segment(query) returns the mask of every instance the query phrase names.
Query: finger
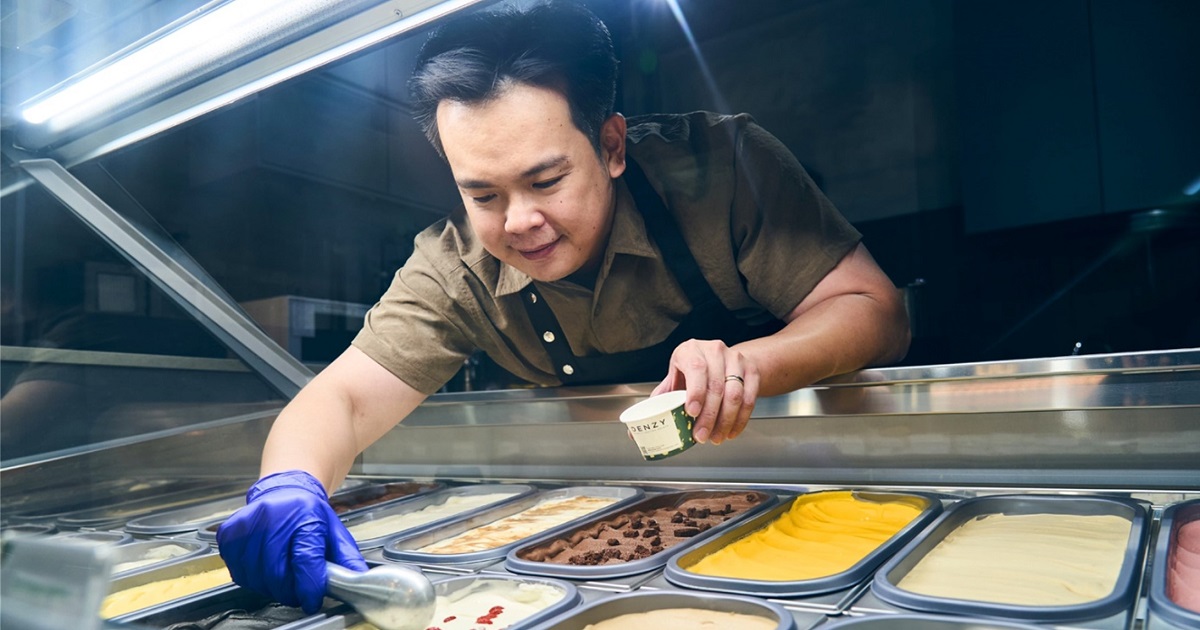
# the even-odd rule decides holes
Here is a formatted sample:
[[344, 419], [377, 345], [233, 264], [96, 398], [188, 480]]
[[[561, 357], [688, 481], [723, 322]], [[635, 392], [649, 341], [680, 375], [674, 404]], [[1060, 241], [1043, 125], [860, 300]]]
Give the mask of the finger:
[[724, 344], [720, 342], [700, 346], [704, 351], [694, 368], [695, 379], [690, 376], [687, 385], [690, 400], [694, 386], [704, 403], [697, 418], [693, 434], [696, 441], [703, 443], [708, 440], [716, 424], [724, 392], [725, 359], [723, 350]]
[[650, 396], [654, 396], [671, 391], [672, 391], [674, 382], [676, 375], [674, 368], [670, 365], [667, 376], [654, 388]]
[[361, 572], [369, 569], [359, 549], [356, 541], [343, 524], [334, 515], [329, 522], [330, 531], [328, 555], [333, 562], [349, 569]]
[[293, 540], [292, 555], [293, 581], [296, 597], [301, 608], [308, 614], [315, 614], [320, 608], [323, 600], [327, 582], [327, 573], [325, 565], [326, 538], [322, 524], [314, 522], [303, 525], [296, 530]]
[[672, 354], [671, 369], [676, 378], [672, 383], [672, 389], [679, 389], [681, 384], [686, 393], [685, 400], [685, 413], [694, 418], [699, 417], [704, 407], [706, 396], [707, 363], [702, 353], [702, 348], [697, 340], [690, 340], [680, 345]]
[[[744, 391], [743, 363], [740, 353], [731, 349], [726, 353], [725, 374], [722, 380], [723, 391], [720, 408], [712, 436], [713, 443], [718, 445], [730, 437], [737, 424], [737, 420], [741, 409]], [[739, 378], [729, 378], [734, 375]]]
[[734, 428], [728, 435], [728, 439], [733, 439], [739, 436], [745, 429], [756, 404], [757, 395], [761, 381], [761, 377], [757, 369], [752, 365], [747, 365], [745, 374], [743, 376], [744, 382], [741, 407], [738, 413]]

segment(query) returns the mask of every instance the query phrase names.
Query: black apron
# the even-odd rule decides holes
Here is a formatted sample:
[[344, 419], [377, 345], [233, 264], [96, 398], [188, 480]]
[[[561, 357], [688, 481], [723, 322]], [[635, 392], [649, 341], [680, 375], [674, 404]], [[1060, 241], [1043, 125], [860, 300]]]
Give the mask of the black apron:
[[645, 224], [650, 239], [658, 246], [664, 262], [684, 291], [693, 308], [667, 338], [658, 344], [638, 350], [584, 357], [574, 355], [555, 316], [533, 282], [522, 291], [522, 300], [530, 319], [554, 365], [558, 376], [564, 385], [609, 384], [660, 381], [665, 377], [673, 350], [688, 339], [719, 339], [729, 345], [772, 334], [784, 326], [778, 319], [753, 325], [742, 320], [724, 306], [702, 274], [699, 266], [688, 248], [676, 222], [639, 167], [631, 159], [627, 159], [624, 177]]

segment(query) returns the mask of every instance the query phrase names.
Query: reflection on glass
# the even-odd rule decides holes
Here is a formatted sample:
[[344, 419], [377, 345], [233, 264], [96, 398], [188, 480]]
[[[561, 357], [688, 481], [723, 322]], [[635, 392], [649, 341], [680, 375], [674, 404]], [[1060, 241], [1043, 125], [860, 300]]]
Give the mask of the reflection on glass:
[[39, 187], [30, 187], [5, 198], [2, 237], [2, 309], [0, 399], [0, 458], [6, 460], [220, 418], [279, 404], [279, 397], [225, 348]]

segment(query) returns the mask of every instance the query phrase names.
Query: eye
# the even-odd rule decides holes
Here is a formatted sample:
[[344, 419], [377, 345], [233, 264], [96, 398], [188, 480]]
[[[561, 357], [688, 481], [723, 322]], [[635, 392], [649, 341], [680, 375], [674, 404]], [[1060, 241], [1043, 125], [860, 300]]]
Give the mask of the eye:
[[551, 188], [561, 181], [564, 176], [560, 176], [549, 180], [535, 183], [534, 182], [533, 187], [537, 189], [542, 189], [542, 190]]
[[492, 200], [497, 196], [494, 194], [487, 195], [470, 197], [477, 204], [483, 205]]

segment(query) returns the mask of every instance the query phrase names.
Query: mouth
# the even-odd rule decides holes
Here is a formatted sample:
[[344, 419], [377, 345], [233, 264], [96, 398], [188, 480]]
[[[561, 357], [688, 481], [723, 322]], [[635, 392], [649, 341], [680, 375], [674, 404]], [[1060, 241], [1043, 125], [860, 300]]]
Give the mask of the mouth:
[[524, 258], [531, 261], [542, 260], [551, 256], [562, 237], [559, 237], [547, 244], [533, 248], [524, 249], [520, 248], [515, 248], [518, 253]]

